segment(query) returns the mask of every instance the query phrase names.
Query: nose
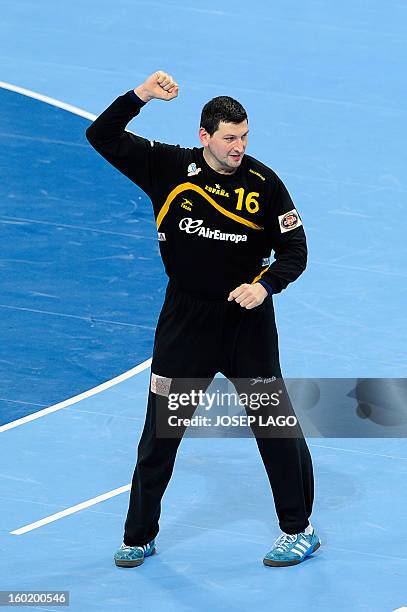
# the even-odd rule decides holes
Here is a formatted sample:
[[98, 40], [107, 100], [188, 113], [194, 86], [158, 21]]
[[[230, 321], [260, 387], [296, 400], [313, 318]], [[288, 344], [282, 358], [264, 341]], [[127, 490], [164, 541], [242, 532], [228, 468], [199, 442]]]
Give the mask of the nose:
[[237, 140], [236, 141], [234, 144], [234, 151], [239, 154], [242, 154], [244, 151], [245, 147], [242, 139], [241, 138]]

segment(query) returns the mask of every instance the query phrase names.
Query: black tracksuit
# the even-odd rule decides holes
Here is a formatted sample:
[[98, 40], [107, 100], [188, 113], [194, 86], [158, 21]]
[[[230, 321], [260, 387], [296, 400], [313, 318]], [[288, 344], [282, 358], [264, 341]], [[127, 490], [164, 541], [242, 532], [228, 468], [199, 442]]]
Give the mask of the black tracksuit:
[[[217, 174], [204, 160], [202, 148], [189, 149], [147, 140], [124, 130], [130, 120], [138, 114], [143, 104], [132, 91], [115, 100], [85, 131], [89, 142], [106, 159], [147, 193], [153, 205], [161, 254], [169, 282], [156, 330], [151, 370], [152, 374], [145, 425], [138, 449], [138, 458], [133, 477], [129, 509], [125, 526], [124, 542], [129, 545], [144, 545], [157, 535], [161, 499], [171, 476], [180, 437], [160, 437], [156, 435], [158, 405], [166, 407], [168, 393], [157, 390], [161, 378], [179, 391], [187, 379], [201, 379], [203, 390], [218, 371], [233, 382], [238, 392], [249, 391], [249, 380], [262, 378], [255, 391], [268, 389], [267, 382], [274, 377], [281, 378], [278, 348], [278, 340], [271, 294], [278, 293], [299, 276], [306, 267], [307, 247], [301, 220], [283, 183], [272, 170], [247, 154], [233, 175]], [[307, 527], [314, 496], [312, 461], [299, 425], [295, 437], [270, 437], [252, 427], [270, 482], [281, 529], [288, 533], [298, 533]], [[226, 298], [240, 284], [262, 282], [269, 294], [261, 305], [249, 310]], [[270, 265], [268, 260], [273, 249], [275, 259]], [[286, 412], [293, 414], [288, 398]]]

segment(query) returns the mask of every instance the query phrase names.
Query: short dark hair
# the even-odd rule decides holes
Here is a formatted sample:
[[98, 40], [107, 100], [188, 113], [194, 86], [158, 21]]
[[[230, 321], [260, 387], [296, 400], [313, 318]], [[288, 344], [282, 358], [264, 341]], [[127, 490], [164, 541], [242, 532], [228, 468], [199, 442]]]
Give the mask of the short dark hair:
[[201, 117], [200, 126], [204, 128], [208, 134], [212, 136], [217, 130], [221, 121], [228, 123], [240, 123], [247, 119], [247, 113], [243, 106], [236, 100], [228, 96], [218, 96], [206, 103], [202, 110]]

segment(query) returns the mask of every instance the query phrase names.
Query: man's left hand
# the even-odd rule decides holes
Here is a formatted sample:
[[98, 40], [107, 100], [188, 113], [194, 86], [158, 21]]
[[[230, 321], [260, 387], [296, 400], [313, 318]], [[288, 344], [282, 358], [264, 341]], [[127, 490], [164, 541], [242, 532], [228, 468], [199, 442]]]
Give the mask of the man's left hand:
[[243, 284], [229, 293], [228, 301], [235, 300], [242, 308], [251, 309], [262, 304], [268, 293], [264, 286], [259, 283], [252, 284]]

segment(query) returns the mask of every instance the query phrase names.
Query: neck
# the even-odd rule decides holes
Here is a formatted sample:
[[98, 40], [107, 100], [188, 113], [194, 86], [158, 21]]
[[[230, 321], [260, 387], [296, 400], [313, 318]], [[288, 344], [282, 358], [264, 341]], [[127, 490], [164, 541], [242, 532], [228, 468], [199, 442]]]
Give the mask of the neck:
[[232, 174], [236, 172], [237, 168], [225, 168], [224, 166], [220, 166], [216, 159], [211, 154], [207, 148], [203, 148], [203, 155], [204, 159], [211, 169], [218, 173], [228, 175]]

